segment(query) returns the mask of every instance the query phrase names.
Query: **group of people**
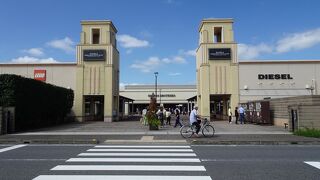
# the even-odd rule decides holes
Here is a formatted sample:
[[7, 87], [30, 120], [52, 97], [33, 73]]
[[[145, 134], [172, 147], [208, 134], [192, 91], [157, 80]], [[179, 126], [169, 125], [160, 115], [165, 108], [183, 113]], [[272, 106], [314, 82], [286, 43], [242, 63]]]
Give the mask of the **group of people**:
[[[238, 109], [238, 107], [235, 108], [235, 113], [234, 111], [235, 119], [236, 117], [235, 123], [238, 124], [238, 120], [240, 120], [240, 124], [244, 124], [245, 120], [245, 111], [243, 107], [241, 105]], [[229, 123], [231, 124], [232, 122], [232, 114], [231, 107], [229, 107], [228, 110]]]
[[[166, 109], [161, 105], [159, 109], [156, 114], [157, 114], [157, 116], [160, 121], [160, 126], [163, 127], [166, 125], [172, 126], [171, 125], [171, 117], [173, 114], [176, 118], [175, 117], [175, 122], [174, 127], [177, 127], [179, 125], [181, 127], [183, 126], [181, 122], [180, 115], [180, 110], [181, 109], [177, 108], [174, 110], [173, 110], [170, 108]], [[143, 120], [142, 122], [144, 126], [148, 125], [147, 119], [146, 117], [147, 111], [146, 107], [144, 110], [143, 108], [142, 115]]]
[[[159, 121], [160, 119], [161, 127], [165, 126], [163, 125], [167, 125], [171, 126], [171, 114], [172, 116], [173, 112], [176, 117], [176, 119], [174, 127], [177, 127], [179, 125], [181, 127], [182, 127], [182, 123], [180, 121], [180, 109], [178, 108], [174, 109], [176, 110], [171, 110], [170, 108], [166, 110], [163, 106], [160, 106], [160, 108], [157, 112], [156, 114], [157, 114]], [[164, 124], [165, 119], [166, 121]]]

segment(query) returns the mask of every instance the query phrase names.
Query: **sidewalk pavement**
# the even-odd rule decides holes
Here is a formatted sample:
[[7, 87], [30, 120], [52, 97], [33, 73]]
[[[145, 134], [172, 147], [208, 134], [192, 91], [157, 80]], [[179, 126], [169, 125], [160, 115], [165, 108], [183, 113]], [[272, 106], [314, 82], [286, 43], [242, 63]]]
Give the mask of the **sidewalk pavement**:
[[[148, 126], [144, 126], [138, 121], [121, 121], [111, 123], [97, 122], [75, 123], [40, 129], [27, 132], [5, 135], [0, 136], [0, 144], [14, 143], [12, 144], [21, 143], [48, 144], [103, 144], [110, 143], [115, 144], [123, 143], [166, 143], [179, 144], [183, 143], [196, 144], [275, 144], [320, 144], [320, 138], [310, 138], [295, 136], [283, 128], [281, 127], [246, 124], [242, 125], [230, 124], [225, 121], [218, 121], [213, 123], [216, 132], [214, 137], [208, 138], [201, 137], [197, 138], [184, 139], [180, 136], [179, 127], [175, 128], [169, 125], [156, 131], [150, 131]], [[186, 123], [187, 117], [184, 117]]]

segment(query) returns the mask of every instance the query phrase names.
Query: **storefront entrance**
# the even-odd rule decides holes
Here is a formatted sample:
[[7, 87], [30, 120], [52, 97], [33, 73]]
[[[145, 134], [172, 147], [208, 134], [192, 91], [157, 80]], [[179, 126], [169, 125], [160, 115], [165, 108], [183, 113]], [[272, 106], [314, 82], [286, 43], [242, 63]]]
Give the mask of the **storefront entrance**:
[[228, 116], [227, 111], [230, 104], [230, 96], [232, 95], [210, 95], [210, 119], [215, 120], [228, 120]]
[[94, 96], [93, 95], [89, 96], [84, 96], [85, 110], [85, 121], [103, 121], [104, 119], [104, 96], [102, 95], [98, 95]]

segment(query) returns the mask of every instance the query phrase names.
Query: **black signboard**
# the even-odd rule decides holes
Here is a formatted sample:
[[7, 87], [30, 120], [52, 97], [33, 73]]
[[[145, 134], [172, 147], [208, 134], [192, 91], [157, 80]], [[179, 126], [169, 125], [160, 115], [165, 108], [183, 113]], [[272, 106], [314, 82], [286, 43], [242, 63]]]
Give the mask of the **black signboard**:
[[83, 50], [83, 60], [86, 61], [103, 61], [105, 60], [106, 52], [105, 50]]
[[229, 48], [213, 48], [209, 49], [209, 60], [231, 60], [231, 49]]

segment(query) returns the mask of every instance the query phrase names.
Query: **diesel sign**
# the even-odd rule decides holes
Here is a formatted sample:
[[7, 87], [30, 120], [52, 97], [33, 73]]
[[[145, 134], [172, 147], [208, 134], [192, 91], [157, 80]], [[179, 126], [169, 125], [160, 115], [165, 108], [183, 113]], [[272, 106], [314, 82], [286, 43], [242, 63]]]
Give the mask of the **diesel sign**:
[[294, 79], [289, 75], [291, 74], [258, 74], [258, 79], [261, 80], [265, 79], [269, 79], [273, 80], [274, 79], [278, 80], [282, 79], [286, 79], [290, 80], [288, 79]]

